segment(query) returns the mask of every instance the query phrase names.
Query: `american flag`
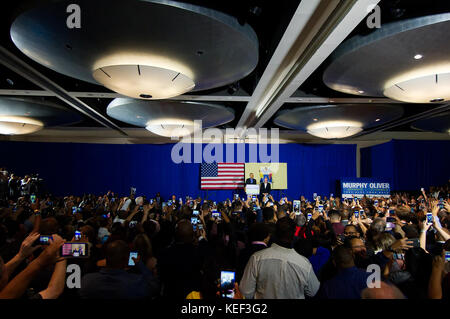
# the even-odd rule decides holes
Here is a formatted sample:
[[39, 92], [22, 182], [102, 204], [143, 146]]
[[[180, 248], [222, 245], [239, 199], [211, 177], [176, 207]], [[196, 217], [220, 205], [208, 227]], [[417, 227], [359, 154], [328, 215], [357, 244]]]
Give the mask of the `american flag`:
[[244, 178], [245, 174], [245, 163], [201, 163], [201, 189], [240, 189], [244, 188], [245, 184]]

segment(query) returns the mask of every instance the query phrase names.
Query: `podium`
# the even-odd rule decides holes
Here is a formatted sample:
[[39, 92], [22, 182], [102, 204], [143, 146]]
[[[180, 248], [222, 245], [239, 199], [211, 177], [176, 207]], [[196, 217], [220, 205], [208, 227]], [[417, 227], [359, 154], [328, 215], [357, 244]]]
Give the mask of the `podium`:
[[259, 185], [255, 184], [247, 184], [245, 187], [246, 194], [249, 195], [259, 195], [260, 187]]

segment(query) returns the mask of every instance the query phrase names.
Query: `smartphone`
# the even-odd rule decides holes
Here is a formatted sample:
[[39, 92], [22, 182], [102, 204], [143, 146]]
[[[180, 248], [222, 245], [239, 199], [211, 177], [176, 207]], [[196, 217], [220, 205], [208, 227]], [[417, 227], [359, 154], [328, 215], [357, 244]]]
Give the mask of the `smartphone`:
[[378, 200], [374, 200], [374, 206], [378, 206]]
[[321, 214], [323, 211], [323, 204], [320, 204], [318, 207], [318, 210]]
[[312, 215], [313, 214], [309, 213], [307, 215], [307, 221], [309, 221], [311, 219]]
[[52, 240], [52, 236], [46, 236], [44, 235], [39, 237], [39, 244], [42, 245], [49, 245], [50, 243], [51, 238]]
[[198, 216], [199, 215], [199, 211], [198, 210], [194, 210], [193, 212], [193, 216]]
[[235, 276], [235, 272], [229, 271], [221, 271], [220, 289], [222, 298], [234, 299], [234, 296]]
[[256, 195], [252, 195], [252, 202], [256, 202], [256, 198], [257, 199]]
[[134, 251], [132, 251], [131, 253], [130, 251], [129, 257], [128, 266], [135, 266], [135, 262], [134, 262], [133, 258], [137, 258], [138, 256], [138, 252]]
[[218, 219], [220, 219], [220, 213], [217, 211], [212, 211], [212, 217]]
[[73, 206], [72, 209], [72, 213], [75, 214], [78, 212], [78, 208], [75, 206]]
[[405, 257], [403, 253], [396, 253], [395, 251], [394, 255], [394, 259], [397, 260], [405, 260]]
[[354, 211], [354, 215], [357, 219], [359, 216], [359, 211]]
[[101, 243], [104, 244], [106, 243], [109, 238], [109, 237], [110, 236], [106, 235], [102, 237], [104, 238], [101, 239]]
[[61, 247], [60, 255], [61, 257], [70, 258], [88, 258], [89, 256], [88, 243], [81, 243], [67, 242], [69, 243], [64, 243]]
[[137, 221], [130, 221], [129, 224], [129, 228], [133, 228], [137, 225]]
[[196, 217], [191, 217], [191, 224], [195, 225], [198, 224], [198, 218]]
[[153, 204], [154, 200], [152, 199], [151, 198], [149, 203], [152, 204]]
[[77, 241], [81, 239], [81, 232], [79, 231], [75, 231], [75, 240], [77, 240]]
[[450, 251], [446, 251], [445, 254], [445, 260], [446, 262], [450, 262]]
[[395, 218], [391, 217], [387, 217], [386, 220], [386, 221], [391, 223], [395, 223], [396, 219], [395, 221]]
[[36, 201], [36, 195], [30, 195], [30, 199], [32, 204], [34, 204]]
[[201, 224], [198, 224], [198, 229], [201, 230], [203, 229], [203, 224], [199, 223]]
[[433, 216], [431, 212], [429, 212], [426, 214], [427, 220], [427, 224], [432, 224], [433, 222]]
[[407, 240], [412, 242], [412, 246], [415, 247], [420, 247], [420, 243], [419, 238], [415, 238]]
[[300, 215], [300, 204], [301, 204], [300, 200], [294, 200], [293, 203], [293, 210], [295, 214], [296, 215]]
[[330, 198], [333, 198], [334, 196], [334, 194], [332, 192], [330, 195]]
[[359, 214], [361, 218], [362, 217], [364, 213], [364, 209], [360, 209], [362, 210], [359, 210]]
[[235, 194], [234, 196], [235, 200], [238, 200], [239, 198], [239, 194]]
[[391, 216], [395, 216], [395, 210], [393, 209], [389, 209], [389, 215]]
[[313, 197], [315, 201], [317, 197], [317, 193], [313, 193]]

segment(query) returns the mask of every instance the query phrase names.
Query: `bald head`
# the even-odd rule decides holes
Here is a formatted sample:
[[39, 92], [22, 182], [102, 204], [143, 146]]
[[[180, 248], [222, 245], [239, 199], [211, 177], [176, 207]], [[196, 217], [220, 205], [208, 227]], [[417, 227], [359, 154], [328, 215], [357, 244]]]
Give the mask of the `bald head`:
[[381, 281], [375, 284], [379, 284], [379, 288], [367, 288], [362, 291], [361, 296], [362, 299], [405, 299], [405, 296], [403, 294], [396, 286], [387, 284], [387, 283]]
[[332, 257], [333, 261], [338, 268], [341, 269], [353, 267], [355, 265], [354, 262], [353, 256], [351, 250], [344, 246], [339, 246], [333, 250]]
[[126, 268], [128, 264], [129, 252], [129, 248], [126, 242], [122, 240], [117, 240], [108, 244], [105, 251], [106, 259], [106, 264], [108, 268], [118, 269], [122, 269]]
[[40, 224], [39, 231], [41, 235], [49, 235], [49, 236], [53, 234], [58, 233], [58, 230], [59, 226], [58, 222], [55, 218], [51, 217], [50, 217], [42, 220]]
[[176, 234], [175, 232], [176, 241], [188, 244], [192, 243], [194, 238], [194, 233], [192, 225], [189, 221], [185, 220], [181, 220], [177, 225]]

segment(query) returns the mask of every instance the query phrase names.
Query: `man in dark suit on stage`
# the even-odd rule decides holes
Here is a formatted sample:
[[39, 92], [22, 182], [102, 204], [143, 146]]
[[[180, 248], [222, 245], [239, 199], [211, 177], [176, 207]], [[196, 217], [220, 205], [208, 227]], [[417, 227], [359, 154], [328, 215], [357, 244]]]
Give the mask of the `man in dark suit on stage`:
[[245, 183], [246, 184], [256, 184], [256, 179], [254, 178], [254, 174], [252, 173], [250, 173], [250, 178], [247, 179]]
[[260, 195], [270, 194], [271, 190], [271, 186], [269, 182], [268, 181], [267, 177], [265, 177], [264, 180], [265, 181], [260, 184]]

